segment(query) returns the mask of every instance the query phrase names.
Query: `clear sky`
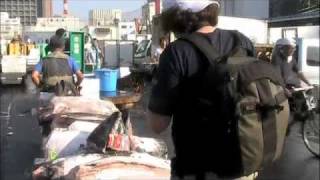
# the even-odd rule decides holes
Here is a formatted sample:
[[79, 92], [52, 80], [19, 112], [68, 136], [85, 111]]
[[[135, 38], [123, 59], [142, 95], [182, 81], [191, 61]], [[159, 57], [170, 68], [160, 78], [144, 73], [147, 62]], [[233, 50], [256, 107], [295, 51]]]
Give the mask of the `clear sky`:
[[[147, 0], [68, 0], [68, 6], [69, 14], [71, 14], [74, 16], [78, 17], [82, 20], [83, 20], [87, 21], [88, 19], [89, 10], [94, 9], [119, 9], [123, 10], [123, 12], [133, 11], [138, 9], [142, 7], [142, 5], [146, 3]], [[53, 0], [53, 15], [62, 15], [63, 11], [63, 0]]]

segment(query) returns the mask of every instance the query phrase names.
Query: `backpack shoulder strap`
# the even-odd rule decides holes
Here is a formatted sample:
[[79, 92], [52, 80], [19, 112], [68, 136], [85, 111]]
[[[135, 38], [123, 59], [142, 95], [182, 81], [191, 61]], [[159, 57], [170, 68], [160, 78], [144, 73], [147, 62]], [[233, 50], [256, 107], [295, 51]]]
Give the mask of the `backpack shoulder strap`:
[[188, 35], [180, 37], [180, 39], [184, 40], [192, 44], [202, 53], [203, 53], [208, 60], [211, 65], [215, 65], [221, 57], [220, 53], [219, 53], [206, 37], [203, 36], [197, 33], [193, 33]]
[[242, 45], [240, 36], [240, 32], [236, 30], [224, 30], [230, 32], [232, 37], [233, 37], [234, 41], [233, 49], [232, 49], [230, 53], [229, 51], [228, 57], [247, 57], [248, 55], [246, 50]]

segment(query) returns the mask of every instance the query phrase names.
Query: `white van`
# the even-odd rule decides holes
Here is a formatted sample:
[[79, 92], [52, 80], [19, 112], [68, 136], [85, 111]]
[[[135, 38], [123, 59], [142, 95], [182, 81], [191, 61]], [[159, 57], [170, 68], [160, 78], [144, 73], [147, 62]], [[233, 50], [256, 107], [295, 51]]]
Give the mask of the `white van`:
[[319, 86], [319, 72], [320, 68], [319, 51], [319, 39], [304, 39], [300, 38], [297, 40], [298, 62], [298, 67], [304, 74], [311, 84]]

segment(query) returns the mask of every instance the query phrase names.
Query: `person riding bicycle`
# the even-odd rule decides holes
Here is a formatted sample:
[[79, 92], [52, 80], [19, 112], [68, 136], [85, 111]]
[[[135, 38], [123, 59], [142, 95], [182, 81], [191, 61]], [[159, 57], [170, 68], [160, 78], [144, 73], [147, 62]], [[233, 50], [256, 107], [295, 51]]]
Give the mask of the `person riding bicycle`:
[[283, 38], [276, 41], [276, 44], [272, 54], [272, 64], [280, 71], [283, 78], [285, 84], [288, 89], [290, 89], [294, 87], [301, 87], [304, 85], [301, 83], [301, 79], [305, 84], [311, 86], [310, 82], [307, 80], [302, 71], [299, 70], [298, 66], [297, 61], [294, 56], [295, 50], [295, 44], [293, 41], [286, 38]]
[[[53, 52], [43, 59], [36, 65], [32, 74], [32, 78], [33, 82], [36, 86], [41, 88], [41, 91], [46, 92], [54, 92], [56, 87], [57, 83], [59, 83], [63, 80], [67, 84], [75, 85], [75, 87], [79, 87], [83, 79], [83, 75], [75, 61], [72, 57], [70, 57], [63, 52], [65, 45], [63, 38], [55, 35], [50, 39], [49, 45], [52, 49]], [[75, 73], [77, 81], [75, 83], [73, 76]]]

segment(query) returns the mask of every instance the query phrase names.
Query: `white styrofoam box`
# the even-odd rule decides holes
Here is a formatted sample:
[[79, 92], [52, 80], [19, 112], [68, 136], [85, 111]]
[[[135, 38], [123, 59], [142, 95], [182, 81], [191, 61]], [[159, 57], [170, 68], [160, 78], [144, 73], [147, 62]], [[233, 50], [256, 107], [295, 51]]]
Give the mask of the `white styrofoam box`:
[[131, 74], [130, 69], [129, 67], [120, 67], [118, 73], [119, 71], [118, 76], [118, 78], [122, 78]]
[[76, 121], [72, 123], [68, 128], [70, 130], [78, 131], [82, 131], [90, 133], [100, 124], [98, 123], [90, 122], [80, 121]]
[[74, 131], [68, 130], [54, 129], [51, 133], [45, 146], [45, 156], [49, 159], [51, 153], [52, 153], [56, 154], [58, 158], [64, 157], [77, 154], [79, 152], [80, 148], [81, 145], [86, 146], [86, 141], [90, 133], [81, 131]]
[[34, 49], [31, 49], [29, 54], [26, 58], [28, 66], [29, 65], [33, 65], [37, 64], [40, 60], [40, 49], [36, 48], [32, 48]]
[[100, 97], [100, 83], [98, 78], [84, 78], [81, 84], [82, 89], [81, 90], [80, 92], [81, 96], [90, 97], [90, 98], [99, 99]]
[[1, 59], [2, 73], [25, 73], [26, 71], [26, 58], [23, 56], [3, 56], [2, 61]]

